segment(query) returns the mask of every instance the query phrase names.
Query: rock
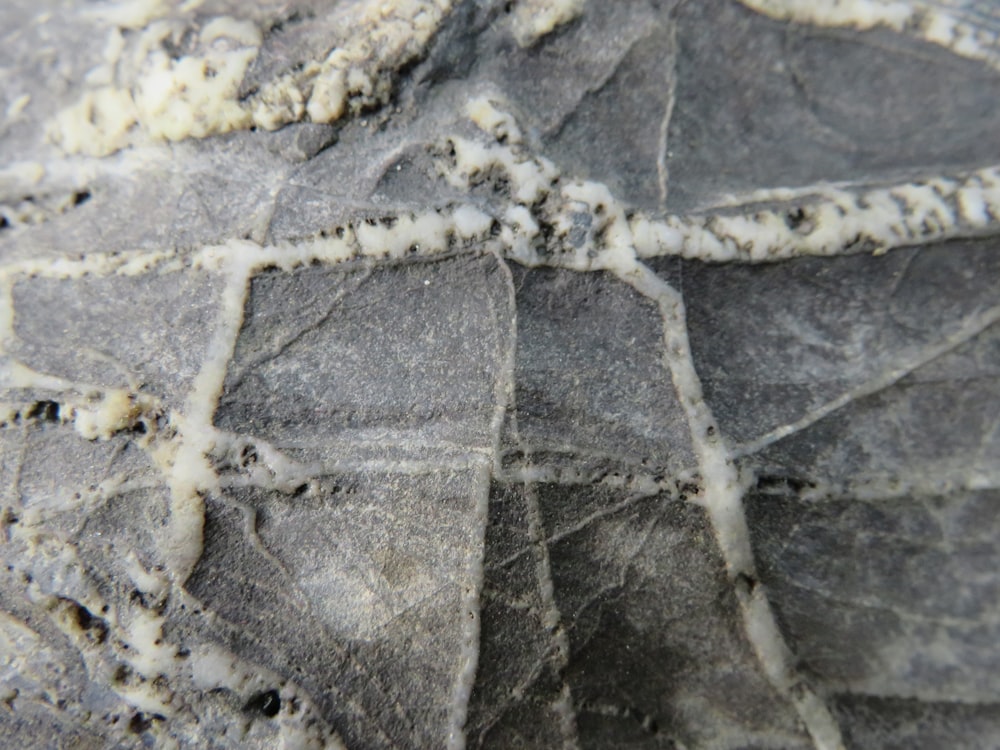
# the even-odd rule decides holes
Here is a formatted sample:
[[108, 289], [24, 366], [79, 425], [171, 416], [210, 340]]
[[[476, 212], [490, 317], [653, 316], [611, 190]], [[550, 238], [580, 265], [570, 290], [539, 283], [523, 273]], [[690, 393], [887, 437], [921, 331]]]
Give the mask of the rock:
[[446, 0], [118, 1], [17, 3], [0, 8], [5, 36], [0, 134], [0, 735], [16, 747], [590, 747], [759, 748], [991, 747], [1000, 735], [1000, 514], [1000, 263], [995, 259], [1000, 212], [1000, 15], [977, 2]]

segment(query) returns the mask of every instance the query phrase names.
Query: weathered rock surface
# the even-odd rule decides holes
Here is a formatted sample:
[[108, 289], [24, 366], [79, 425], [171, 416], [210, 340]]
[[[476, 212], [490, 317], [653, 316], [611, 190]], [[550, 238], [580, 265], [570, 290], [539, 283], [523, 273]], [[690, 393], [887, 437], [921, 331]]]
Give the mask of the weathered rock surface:
[[372, 0], [12, 2], [0, 7], [0, 746], [32, 748], [212, 747], [985, 748], [1000, 744], [1000, 11], [977, 1]]

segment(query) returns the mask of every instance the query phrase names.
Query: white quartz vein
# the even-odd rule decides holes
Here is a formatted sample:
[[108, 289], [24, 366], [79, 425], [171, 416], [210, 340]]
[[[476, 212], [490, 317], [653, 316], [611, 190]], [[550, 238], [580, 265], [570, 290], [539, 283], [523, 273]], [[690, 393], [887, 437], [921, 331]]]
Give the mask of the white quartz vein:
[[[663, 320], [664, 361], [688, 420], [701, 483], [700, 500], [709, 515], [730, 578], [734, 582], [748, 637], [770, 682], [793, 703], [819, 750], [836, 750], [843, 746], [839, 729], [828, 709], [794, 670], [793, 661], [781, 635], [762, 586], [757, 581], [743, 505], [744, 487], [733, 460], [703, 396], [688, 342], [684, 305], [679, 294], [636, 258], [636, 241], [624, 209], [603, 185], [572, 180], [558, 185], [558, 173], [549, 161], [531, 156], [520, 141], [518, 129], [512, 128], [489, 101], [470, 104], [470, 117], [485, 131], [497, 137], [497, 144], [485, 146], [462, 139], [451, 138], [454, 165], [453, 182], [470, 187], [491, 169], [502, 169], [507, 175], [514, 204], [505, 214], [507, 221], [500, 235], [512, 249], [511, 257], [528, 266], [546, 266], [581, 271], [609, 271], [657, 305]], [[556, 242], [538, 244], [541, 222], [548, 224]], [[533, 519], [532, 490], [528, 485], [529, 526]], [[543, 541], [534, 529], [531, 541]]]
[[[576, 720], [576, 710], [570, 685], [563, 677], [563, 672], [569, 666], [570, 643], [555, 596], [555, 590], [550, 561], [548, 541], [545, 534], [544, 523], [536, 487], [531, 481], [522, 485], [526, 511], [528, 540], [530, 544], [528, 550], [533, 556], [537, 590], [541, 603], [541, 626], [550, 636], [549, 666], [561, 682], [560, 694], [552, 706], [558, 718], [563, 748], [571, 750], [580, 746]], [[519, 443], [516, 416], [511, 416], [511, 431]], [[530, 449], [524, 448], [526, 459], [530, 463]]]
[[477, 478], [477, 497], [476, 516], [480, 535], [473, 546], [473, 558], [470, 562], [469, 582], [463, 594], [463, 647], [458, 677], [453, 691], [452, 708], [449, 716], [448, 739], [449, 750], [463, 750], [466, 745], [466, 725], [469, 704], [478, 670], [480, 651], [480, 616], [485, 573], [484, 562], [486, 551], [485, 537], [495, 461], [500, 452], [501, 437], [508, 408], [514, 397], [514, 367], [517, 337], [516, 299], [512, 274], [506, 262], [497, 253], [496, 261], [505, 281], [507, 292], [507, 308], [494, 310], [496, 319], [507, 326], [505, 347], [499, 354], [502, 366], [494, 384], [494, 409], [490, 427], [492, 439], [493, 461], [481, 461]]
[[[171, 489], [171, 524], [166, 552], [175, 582], [183, 582], [200, 556], [203, 495], [225, 484], [209, 459], [228, 438], [213, 426], [213, 418], [240, 327], [250, 280], [267, 265], [289, 270], [314, 262], [334, 264], [365, 258], [394, 264], [409, 258], [434, 259], [451, 255], [490, 252], [526, 265], [612, 273], [657, 305], [663, 322], [664, 358], [689, 423], [702, 487], [697, 500], [707, 509], [740, 604], [748, 636], [772, 685], [792, 700], [819, 749], [841, 747], [840, 733], [828, 710], [796, 674], [761, 585], [757, 584], [742, 501], [745, 488], [733, 460], [808, 425], [855, 399], [892, 384], [909, 371], [971, 337], [998, 319], [1000, 308], [985, 311], [948, 340], [907, 365], [889, 371], [796, 422], [780, 428], [734, 453], [728, 449], [703, 398], [689, 347], [683, 302], [679, 294], [641, 262], [642, 258], [673, 255], [714, 262], [766, 262], [808, 255], [834, 255], [863, 251], [882, 252], [900, 246], [996, 232], [1000, 208], [1000, 170], [996, 167], [888, 187], [849, 190], [820, 185], [807, 195], [773, 190], [771, 200], [788, 204], [777, 208], [732, 206], [712, 216], [653, 218], [627, 211], [603, 184], [565, 178], [552, 163], [531, 153], [513, 119], [487, 100], [471, 102], [469, 115], [492, 139], [449, 138], [439, 167], [444, 179], [466, 190], [502, 174], [509, 184], [509, 201], [499, 209], [462, 205], [395, 216], [390, 224], [364, 220], [341, 228], [339, 236], [266, 246], [244, 241], [204, 248], [191, 255], [173, 251], [119, 255], [91, 254], [77, 260], [27, 261], [0, 267], [0, 283], [8, 292], [0, 301], [0, 332], [12, 332], [13, 309], [8, 289], [17, 276], [31, 274], [73, 279], [81, 276], [173, 272], [220, 274], [227, 280], [218, 332], [182, 410], [168, 416], [173, 432], [150, 443]], [[568, 643], [553, 596], [547, 548], [532, 477], [525, 474], [530, 530], [547, 625], [552, 628], [557, 671], [568, 664]], [[468, 654], [457, 686], [450, 723], [452, 747], [462, 747], [466, 700], [478, 654], [477, 633], [467, 638]], [[512, 349], [505, 354], [504, 382], [495, 395], [493, 464], [499, 460], [499, 428], [512, 397]], [[76, 385], [31, 371], [7, 357], [7, 379], [27, 387], [65, 389]], [[572, 697], [563, 685], [564, 740], [569, 747], [577, 744]], [[481, 468], [480, 512], [484, 517], [490, 477], [488, 456], [467, 458]], [[481, 570], [465, 600], [472, 623], [477, 623]], [[349, 460], [342, 465], [292, 469], [295, 477], [352, 466]], [[410, 470], [427, 471], [430, 462], [416, 461]], [[286, 484], [277, 474], [262, 481]]]
[[676, 24], [671, 23], [669, 27], [669, 46], [664, 55], [665, 64], [669, 66], [666, 95], [666, 100], [663, 116], [660, 123], [657, 158], [657, 181], [659, 204], [661, 210], [665, 209], [668, 195], [669, 179], [669, 171], [667, 160], [670, 154], [669, 149], [669, 128], [676, 99], [677, 78], [676, 53]]

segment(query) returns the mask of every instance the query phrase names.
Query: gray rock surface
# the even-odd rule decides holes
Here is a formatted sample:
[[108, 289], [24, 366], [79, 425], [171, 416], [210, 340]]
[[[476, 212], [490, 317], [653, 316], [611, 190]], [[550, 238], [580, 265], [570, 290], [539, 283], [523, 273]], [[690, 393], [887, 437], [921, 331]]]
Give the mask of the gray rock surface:
[[600, 0], [113, 0], [70, 2], [12, 0], [0, 10], [0, 747], [34, 748], [462, 748], [1000, 748], [1000, 9], [980, 1]]

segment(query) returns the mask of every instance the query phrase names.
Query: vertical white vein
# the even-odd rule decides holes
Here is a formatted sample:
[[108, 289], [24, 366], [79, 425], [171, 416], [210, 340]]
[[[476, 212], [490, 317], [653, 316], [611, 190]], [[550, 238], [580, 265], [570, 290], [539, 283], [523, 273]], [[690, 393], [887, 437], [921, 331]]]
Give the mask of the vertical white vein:
[[218, 486], [218, 477], [207, 456], [215, 446], [216, 432], [212, 423], [241, 326], [252, 272], [259, 257], [254, 251], [258, 246], [248, 244], [246, 249], [233, 243], [223, 257], [222, 266], [225, 282], [219, 305], [220, 311], [216, 329], [205, 354], [201, 369], [195, 377], [181, 412], [173, 416], [178, 438], [166, 448], [173, 453], [160, 464], [165, 466], [170, 494], [170, 520], [163, 538], [161, 551], [176, 584], [183, 584], [192, 572], [202, 553], [204, 524], [204, 493]]
[[665, 208], [668, 194], [669, 169], [667, 163], [669, 152], [668, 146], [669, 128], [676, 99], [677, 72], [676, 67], [676, 24], [671, 22], [669, 29], [669, 46], [664, 55], [666, 63], [669, 67], [666, 94], [667, 99], [664, 108], [663, 116], [660, 123], [657, 162], [658, 193], [660, 208]]
[[843, 747], [839, 727], [823, 702], [794, 672], [791, 654], [782, 637], [762, 586], [757, 585], [749, 532], [743, 505], [743, 488], [735, 462], [719, 432], [710, 409], [704, 399], [700, 381], [695, 369], [688, 339], [684, 304], [679, 294], [645, 265], [638, 262], [632, 270], [617, 275], [656, 304], [662, 317], [665, 349], [664, 360], [687, 418], [702, 481], [702, 500], [713, 526], [729, 577], [734, 583], [747, 636], [771, 684], [791, 700], [818, 750], [839, 750]]
[[[536, 580], [541, 606], [542, 627], [551, 637], [552, 652], [548, 660], [561, 681], [563, 672], [569, 664], [570, 648], [568, 635], [562, 624], [562, 616], [556, 601], [548, 546], [540, 504], [533, 478], [527, 477], [523, 485], [528, 527], [528, 537], [534, 557]], [[563, 680], [559, 695], [551, 706], [557, 717], [564, 750], [574, 750], [580, 747], [574, 702], [569, 684]], [[507, 404], [514, 404], [514, 358], [516, 354], [516, 338], [509, 349], [507, 364], [510, 380]], [[516, 416], [511, 416], [512, 431], [519, 444], [520, 440], [517, 429]], [[525, 446], [523, 450], [527, 463], [531, 462], [530, 451]], [[498, 459], [500, 447], [499, 433], [496, 445]], [[511, 278], [511, 298], [516, 304]], [[516, 316], [512, 321], [516, 332]]]
[[508, 293], [508, 309], [498, 312], [496, 319], [507, 326], [500, 370], [494, 384], [494, 407], [490, 425], [492, 461], [477, 461], [477, 502], [475, 511], [478, 535], [474, 542], [474, 553], [470, 562], [469, 581], [462, 595], [463, 629], [463, 646], [459, 675], [453, 691], [452, 708], [448, 721], [447, 744], [449, 750], [464, 750], [466, 743], [465, 729], [468, 717], [468, 709], [479, 666], [481, 623], [481, 600], [485, 577], [486, 530], [492, 482], [501, 451], [501, 437], [508, 406], [513, 398], [517, 331], [516, 303], [513, 278], [509, 266], [497, 253], [496, 262]]
[[564, 750], [573, 750], [580, 746], [577, 730], [574, 703], [570, 686], [561, 676], [569, 664], [570, 648], [568, 635], [562, 623], [562, 616], [555, 598], [555, 590], [548, 545], [537, 490], [533, 484], [525, 484], [524, 488], [528, 525], [529, 540], [535, 551], [535, 570], [542, 606], [542, 626], [544, 631], [550, 634], [553, 650], [551, 661], [562, 682], [562, 688], [558, 697], [552, 706], [558, 718]]

